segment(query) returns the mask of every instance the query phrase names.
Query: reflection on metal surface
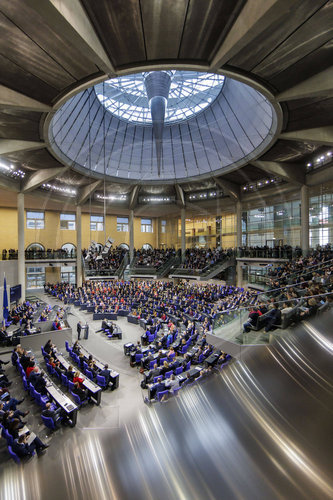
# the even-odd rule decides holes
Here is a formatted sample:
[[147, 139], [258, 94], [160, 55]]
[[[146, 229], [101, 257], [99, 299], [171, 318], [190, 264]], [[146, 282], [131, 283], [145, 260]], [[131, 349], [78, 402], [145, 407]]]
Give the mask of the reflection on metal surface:
[[180, 397], [163, 405], [154, 406], [144, 414], [133, 416], [133, 421], [116, 432], [104, 429], [93, 431], [72, 430], [53, 444], [47, 455], [22, 467], [13, 466], [6, 469], [0, 484], [0, 497], [5, 500], [49, 498], [74, 499], [169, 499], [194, 500], [222, 498], [231, 499], [328, 499], [333, 497], [333, 484], [331, 476], [331, 428], [333, 409], [332, 398], [333, 386], [331, 334], [328, 330], [333, 316], [327, 313], [323, 323], [302, 326], [288, 337], [282, 336], [272, 345], [263, 350], [249, 350], [244, 361], [237, 361], [225, 369], [216, 377], [200, 386], [184, 390]]

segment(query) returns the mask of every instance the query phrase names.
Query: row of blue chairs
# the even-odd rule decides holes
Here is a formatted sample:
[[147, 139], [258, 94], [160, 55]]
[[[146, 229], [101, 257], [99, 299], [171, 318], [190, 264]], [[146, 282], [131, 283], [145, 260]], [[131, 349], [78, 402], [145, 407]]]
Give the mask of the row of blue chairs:
[[[79, 358], [72, 350], [69, 345], [67, 341], [65, 343], [66, 349], [69, 354], [72, 358], [75, 363], [80, 366], [80, 362]], [[94, 375], [92, 371], [90, 370], [86, 361], [83, 361], [83, 369], [84, 373], [90, 380], [94, 381]], [[96, 379], [96, 384], [105, 389], [108, 387], [106, 381], [105, 377], [97, 374]]]

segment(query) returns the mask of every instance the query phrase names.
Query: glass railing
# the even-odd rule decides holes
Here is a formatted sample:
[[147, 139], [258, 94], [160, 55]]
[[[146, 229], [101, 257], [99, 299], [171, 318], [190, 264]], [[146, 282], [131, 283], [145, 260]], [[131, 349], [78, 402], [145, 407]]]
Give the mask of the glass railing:
[[[59, 259], [64, 260], [64, 259], [68, 260], [72, 259], [72, 260], [76, 259], [76, 251], [67, 252], [66, 250], [58, 249], [60, 250], [48, 250], [44, 251], [40, 250], [25, 250], [25, 260], [50, 260]], [[3, 250], [1, 254], [2, 260], [18, 260], [18, 250], [8, 250], [10, 251]]]
[[[332, 292], [326, 292], [322, 294], [288, 300], [282, 300], [274, 302], [278, 307], [281, 312], [273, 316], [271, 309], [260, 316], [250, 319], [250, 314], [260, 306], [257, 304], [261, 304], [262, 297], [255, 306], [251, 305], [235, 309], [227, 310], [217, 314], [214, 320], [212, 333], [221, 339], [238, 344], [251, 345], [266, 344], [272, 341], [275, 335], [287, 330], [288, 328], [314, 316], [331, 308], [331, 302], [325, 298], [332, 296]], [[314, 298], [314, 303], [310, 300]]]
[[262, 258], [291, 260], [299, 257], [303, 254], [301, 248], [295, 247], [296, 248], [288, 247], [276, 247], [272, 248], [264, 247], [242, 247], [237, 249], [237, 258]]

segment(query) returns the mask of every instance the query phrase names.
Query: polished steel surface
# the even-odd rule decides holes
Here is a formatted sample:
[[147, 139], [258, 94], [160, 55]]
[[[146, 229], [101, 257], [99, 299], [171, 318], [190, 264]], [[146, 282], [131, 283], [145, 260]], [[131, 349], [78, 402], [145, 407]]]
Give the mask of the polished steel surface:
[[145, 415], [137, 414], [133, 407], [133, 420], [114, 432], [106, 429], [92, 430], [75, 429], [63, 439], [53, 443], [46, 456], [20, 467], [14, 465], [3, 469], [0, 485], [0, 497], [5, 500], [54, 498], [71, 499], [198, 499], [290, 499], [325, 500], [333, 497], [332, 462], [333, 373], [332, 368], [333, 341], [331, 330], [332, 314], [328, 313], [319, 321], [304, 324], [288, 336], [282, 336], [264, 351], [251, 350], [242, 362], [235, 362], [210, 381], [182, 392], [179, 398], [163, 405], [154, 406]]

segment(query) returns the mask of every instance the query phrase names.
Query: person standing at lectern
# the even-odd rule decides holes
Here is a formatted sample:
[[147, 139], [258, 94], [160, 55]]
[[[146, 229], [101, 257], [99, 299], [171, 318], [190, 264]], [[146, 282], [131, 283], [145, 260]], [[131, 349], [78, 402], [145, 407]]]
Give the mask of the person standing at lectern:
[[77, 324], [77, 328], [78, 340], [80, 340], [80, 336], [82, 328], [82, 323], [80, 320]]

